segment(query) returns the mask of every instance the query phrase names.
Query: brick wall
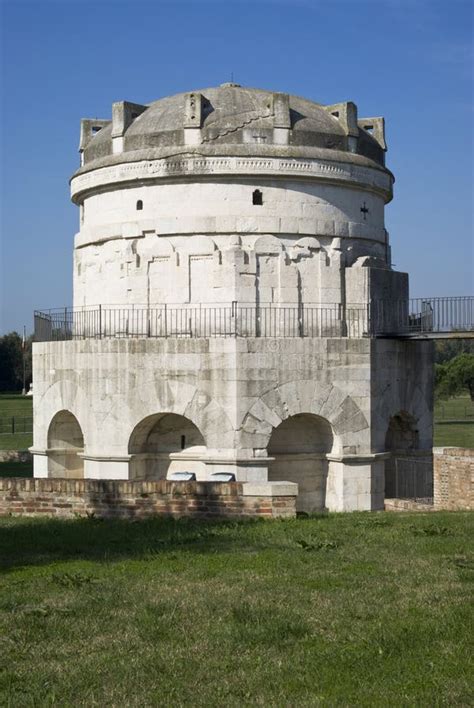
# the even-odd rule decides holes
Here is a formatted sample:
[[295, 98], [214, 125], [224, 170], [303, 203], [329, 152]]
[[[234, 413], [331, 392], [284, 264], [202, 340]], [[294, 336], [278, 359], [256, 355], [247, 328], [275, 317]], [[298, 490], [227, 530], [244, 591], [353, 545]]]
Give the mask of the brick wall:
[[474, 449], [447, 447], [449, 448], [434, 448], [434, 509], [470, 510], [474, 508], [473, 501], [474, 453]]
[[295, 517], [295, 495], [252, 495], [247, 493], [243, 483], [175, 482], [165, 480], [150, 482], [138, 482], [110, 480], [91, 480], [0, 478], [0, 515], [49, 516], [70, 517], [92, 515], [103, 517], [122, 517], [137, 518], [157, 515], [214, 517], [219, 516], [234, 517], [251, 516], [268, 517]]

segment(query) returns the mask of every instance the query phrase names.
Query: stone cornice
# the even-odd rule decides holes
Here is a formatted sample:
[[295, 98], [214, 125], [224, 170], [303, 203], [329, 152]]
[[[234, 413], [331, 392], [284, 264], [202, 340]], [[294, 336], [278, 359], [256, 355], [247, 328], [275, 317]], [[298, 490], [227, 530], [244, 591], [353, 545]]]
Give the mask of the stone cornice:
[[272, 157], [241, 157], [229, 156], [203, 157], [183, 156], [168, 159], [146, 160], [135, 162], [129, 162], [101, 168], [75, 176], [71, 181], [71, 196], [74, 203], [79, 203], [90, 193], [133, 185], [137, 182], [204, 178], [220, 176], [241, 179], [258, 176], [263, 177], [325, 181], [333, 183], [349, 184], [359, 188], [381, 194], [386, 201], [391, 200], [393, 179], [388, 172], [354, 164], [313, 159]]

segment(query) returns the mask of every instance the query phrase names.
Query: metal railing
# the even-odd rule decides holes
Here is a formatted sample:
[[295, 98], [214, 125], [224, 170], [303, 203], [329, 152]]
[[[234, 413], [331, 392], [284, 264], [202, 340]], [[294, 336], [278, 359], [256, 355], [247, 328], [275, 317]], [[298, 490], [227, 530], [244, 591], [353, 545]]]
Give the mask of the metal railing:
[[33, 430], [33, 420], [32, 416], [16, 416], [0, 417], [0, 435], [11, 435], [23, 433], [31, 433]]
[[431, 459], [421, 459], [416, 457], [412, 458], [407, 456], [395, 456], [390, 461], [390, 466], [386, 466], [386, 483], [385, 496], [388, 498], [411, 499], [416, 501], [430, 503], [433, 498], [433, 463]]
[[279, 337], [287, 338], [304, 337], [360, 337], [419, 334], [434, 332], [463, 331], [474, 331], [474, 297], [437, 298], [406, 300], [375, 300], [368, 304], [255, 304], [233, 302], [229, 304], [190, 304], [146, 306], [89, 306], [35, 312], [35, 341], [51, 341], [92, 338], [154, 338]]
[[371, 328], [375, 334], [380, 333], [429, 333], [470, 332], [474, 331], [474, 296], [459, 296], [457, 297], [444, 297], [422, 298], [391, 300], [374, 300], [370, 303], [371, 321]]

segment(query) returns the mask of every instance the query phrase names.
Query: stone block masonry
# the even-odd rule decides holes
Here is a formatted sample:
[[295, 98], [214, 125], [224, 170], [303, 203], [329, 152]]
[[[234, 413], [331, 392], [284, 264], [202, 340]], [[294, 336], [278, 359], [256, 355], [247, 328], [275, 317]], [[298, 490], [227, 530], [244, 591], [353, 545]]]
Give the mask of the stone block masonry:
[[31, 479], [7, 478], [0, 480], [0, 515], [72, 518], [78, 516], [94, 516], [108, 518], [143, 518], [159, 515], [178, 517], [261, 517], [265, 518], [292, 517], [296, 516], [296, 485], [289, 483], [254, 484], [248, 483], [176, 482], [164, 480], [148, 482], [137, 482], [113, 480]]
[[473, 510], [474, 454], [474, 449], [450, 447], [446, 448], [434, 448], [434, 509], [463, 510]]

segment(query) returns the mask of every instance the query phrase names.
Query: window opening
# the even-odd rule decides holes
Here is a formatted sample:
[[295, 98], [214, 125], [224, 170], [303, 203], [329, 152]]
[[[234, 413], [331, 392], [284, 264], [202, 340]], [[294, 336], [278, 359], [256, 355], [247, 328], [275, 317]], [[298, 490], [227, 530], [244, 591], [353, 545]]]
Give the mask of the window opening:
[[261, 191], [257, 189], [253, 193], [252, 197], [252, 201], [253, 205], [263, 205], [263, 195]]
[[143, 208], [143, 202], [142, 200], [138, 200], [136, 204], [136, 209], [138, 210], [142, 210]]
[[185, 448], [186, 439], [185, 435], [181, 435], [181, 449], [184, 450]]

